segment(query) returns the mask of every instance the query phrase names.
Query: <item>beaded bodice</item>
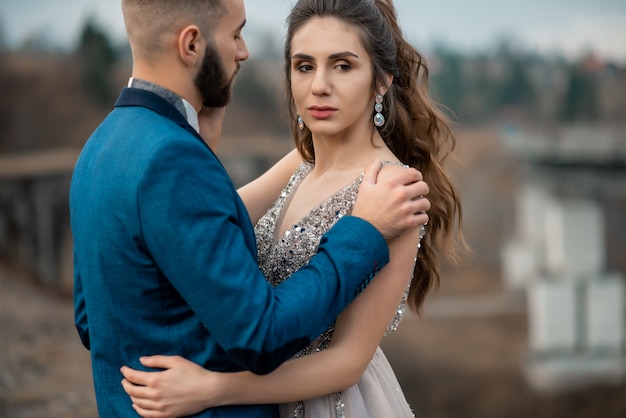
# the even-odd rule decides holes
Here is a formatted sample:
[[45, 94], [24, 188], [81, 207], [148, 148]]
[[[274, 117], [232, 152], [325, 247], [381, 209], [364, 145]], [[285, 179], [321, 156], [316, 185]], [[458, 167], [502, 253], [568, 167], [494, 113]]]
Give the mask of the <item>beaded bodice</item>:
[[[269, 282], [275, 286], [282, 282], [301, 267], [305, 265], [315, 254], [322, 236], [330, 228], [342, 217], [351, 214], [362, 179], [362, 175], [358, 177], [349, 184], [313, 209], [299, 221], [293, 225], [280, 236], [275, 236], [279, 220], [284, 209], [296, 189], [301, 182], [312, 169], [312, 164], [302, 163], [294, 173], [271, 208], [260, 219], [255, 228], [258, 252], [259, 265]], [[322, 350], [328, 347], [334, 330], [333, 325], [308, 347], [299, 353], [298, 356]], [[400, 305], [393, 319], [387, 329], [387, 333], [394, 331], [398, 326], [403, 315], [408, 293], [408, 286]]]

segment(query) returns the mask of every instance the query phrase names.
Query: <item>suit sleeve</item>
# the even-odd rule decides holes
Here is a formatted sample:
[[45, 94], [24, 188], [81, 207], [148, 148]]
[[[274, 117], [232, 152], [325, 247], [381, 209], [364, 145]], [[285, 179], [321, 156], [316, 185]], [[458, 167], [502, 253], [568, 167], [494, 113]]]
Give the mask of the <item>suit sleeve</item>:
[[246, 240], [245, 228], [249, 236], [251, 226], [248, 217], [238, 212], [239, 198], [226, 172], [210, 151], [195, 144], [180, 144], [163, 148], [155, 158], [158, 163], [148, 170], [140, 188], [138, 198], [144, 238], [160, 268], [213, 336], [234, 361], [244, 368], [260, 374], [270, 372], [327, 329], [345, 306], [351, 302], [388, 261], [388, 250], [385, 240], [372, 225], [356, 217], [345, 217], [323, 237], [317, 254], [310, 262], [275, 289], [270, 286], [257, 266], [256, 251]]

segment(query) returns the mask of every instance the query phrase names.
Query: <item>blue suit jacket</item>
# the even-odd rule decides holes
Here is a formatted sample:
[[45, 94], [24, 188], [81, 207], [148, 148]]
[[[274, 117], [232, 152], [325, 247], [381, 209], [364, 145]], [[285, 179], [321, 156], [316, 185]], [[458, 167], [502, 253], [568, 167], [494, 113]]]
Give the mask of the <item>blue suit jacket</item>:
[[[130, 400], [122, 390], [120, 368], [123, 364], [142, 369], [137, 359], [142, 355], [161, 354], [179, 354], [209, 369], [221, 371], [249, 370], [261, 374], [271, 371], [324, 331], [388, 260], [388, 250], [384, 239], [370, 224], [355, 217], [344, 217], [322, 240], [318, 254], [301, 270], [275, 289], [268, 284], [257, 266], [254, 231], [246, 210], [225, 170], [216, 156], [175, 108], [156, 94], [143, 90], [128, 88], [123, 90], [115, 108], [88, 140], [76, 164], [70, 192], [71, 223], [74, 237], [75, 281], [75, 322], [82, 342], [90, 350], [99, 412], [102, 417], [135, 417]], [[205, 417], [277, 417], [276, 405], [217, 407], [197, 415]]]

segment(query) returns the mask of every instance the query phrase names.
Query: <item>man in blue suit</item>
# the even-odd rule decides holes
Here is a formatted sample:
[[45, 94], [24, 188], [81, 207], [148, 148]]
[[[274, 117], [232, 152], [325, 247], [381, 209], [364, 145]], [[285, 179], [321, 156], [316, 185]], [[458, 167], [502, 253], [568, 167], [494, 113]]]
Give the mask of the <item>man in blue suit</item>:
[[[426, 222], [427, 200], [414, 198], [429, 191], [416, 170], [408, 169], [392, 182], [376, 184], [376, 168], [369, 169], [352, 216], [346, 216], [324, 236], [318, 253], [307, 266], [273, 290], [257, 267], [254, 231], [247, 212], [224, 168], [207, 143], [221, 132], [220, 110], [215, 110], [214, 131], [199, 133], [198, 111], [225, 106], [229, 101], [232, 82], [240, 64], [249, 55], [240, 33], [246, 20], [243, 0], [123, 0], [122, 6], [133, 57], [133, 71], [129, 87], [123, 90], [113, 110], [88, 140], [76, 164], [70, 192], [71, 221], [75, 248], [75, 321], [82, 343], [90, 350], [99, 415], [103, 417], [136, 417], [129, 398], [122, 389], [120, 367], [126, 365], [140, 369], [139, 356], [151, 354], [179, 354], [213, 370], [268, 373], [322, 333], [388, 261], [387, 241], [404, 229]], [[205, 417], [276, 417], [278, 409], [273, 405], [217, 407], [197, 415]]]

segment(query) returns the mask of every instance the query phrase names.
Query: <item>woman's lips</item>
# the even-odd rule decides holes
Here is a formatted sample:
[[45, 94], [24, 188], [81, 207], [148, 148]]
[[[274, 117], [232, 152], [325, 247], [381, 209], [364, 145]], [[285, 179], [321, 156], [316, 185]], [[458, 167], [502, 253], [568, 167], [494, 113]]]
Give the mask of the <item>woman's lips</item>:
[[309, 108], [309, 111], [312, 117], [316, 119], [326, 119], [330, 117], [337, 111], [335, 108], [327, 107], [322, 107], [314, 106]]

